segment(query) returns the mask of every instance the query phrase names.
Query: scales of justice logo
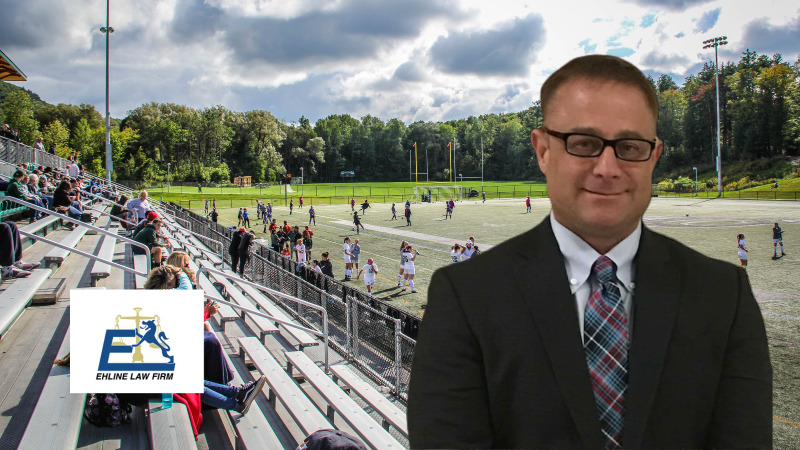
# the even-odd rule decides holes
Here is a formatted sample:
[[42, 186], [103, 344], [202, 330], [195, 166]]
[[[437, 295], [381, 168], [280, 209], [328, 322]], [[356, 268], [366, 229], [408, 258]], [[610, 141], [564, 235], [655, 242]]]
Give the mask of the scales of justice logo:
[[[116, 315], [114, 329], [106, 329], [98, 370], [103, 371], [174, 371], [175, 367], [174, 357], [170, 353], [171, 349], [167, 342], [168, 338], [162, 328], [161, 319], [158, 315], [148, 316], [141, 316], [142, 307], [133, 308], [135, 315], [129, 316]], [[111, 354], [131, 354], [130, 362], [109, 362]], [[135, 322], [135, 327], [129, 328], [120, 328], [120, 320]], [[156, 351], [147, 351], [147, 362], [142, 347], [153, 349], [160, 349], [160, 354]]]

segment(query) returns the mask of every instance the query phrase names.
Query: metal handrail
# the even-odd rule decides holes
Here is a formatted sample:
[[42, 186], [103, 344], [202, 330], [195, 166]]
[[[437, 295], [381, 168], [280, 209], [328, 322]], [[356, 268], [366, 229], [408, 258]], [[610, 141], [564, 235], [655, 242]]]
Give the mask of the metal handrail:
[[15, 197], [5, 196], [2, 200], [8, 200], [30, 208], [62, 219], [88, 228], [109, 236], [122, 240], [131, 244], [145, 249], [147, 266], [147, 273], [149, 274], [151, 267], [151, 252], [149, 247], [137, 241], [119, 235], [106, 230], [86, 223], [63, 214], [58, 213], [21, 200]]
[[206, 267], [202, 267], [195, 273], [198, 275], [202, 272], [213, 273], [224, 277], [238, 284], [245, 284], [270, 294], [290, 300], [317, 310], [321, 311], [323, 315], [323, 333], [289, 322], [278, 319], [246, 307], [225, 301], [224, 303], [232, 307], [247, 311], [251, 313], [266, 317], [288, 326], [292, 326], [314, 334], [314, 335], [323, 337], [325, 346], [325, 372], [330, 374], [329, 367], [329, 358], [328, 354], [330, 349], [329, 344], [328, 314], [326, 309], [320, 306], [279, 291], [274, 290], [242, 278], [228, 274], [224, 272]]
[[147, 277], [149, 273], [140, 272], [132, 268], [123, 265], [77, 249], [46, 238], [44, 237], [29, 233], [23, 230], [19, 230], [19, 233], [24, 236], [29, 238], [44, 242], [51, 245], [86, 257], [91, 259], [109, 264], [111, 266], [136, 275]]

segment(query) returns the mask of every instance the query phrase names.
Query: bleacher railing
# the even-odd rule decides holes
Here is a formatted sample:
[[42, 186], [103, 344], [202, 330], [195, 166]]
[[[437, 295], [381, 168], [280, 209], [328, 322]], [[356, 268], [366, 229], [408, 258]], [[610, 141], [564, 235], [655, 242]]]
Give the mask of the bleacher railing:
[[[407, 399], [407, 388], [410, 375], [410, 366], [416, 342], [411, 335], [415, 336], [419, 322], [419, 318], [385, 304], [367, 294], [345, 285], [330, 277], [298, 266], [296, 261], [285, 258], [270, 248], [256, 242], [251, 250], [248, 262], [245, 267], [245, 279], [323, 308], [330, 322], [329, 331], [329, 345], [381, 385], [386, 386], [401, 398]], [[164, 204], [170, 215], [182, 218], [189, 223], [189, 230], [229, 245], [233, 231], [204, 217], [173, 204]], [[320, 311], [283, 297], [276, 297], [276, 301], [296, 320], [307, 327], [320, 329], [324, 324]], [[221, 255], [228, 265], [231, 261], [227, 251]]]

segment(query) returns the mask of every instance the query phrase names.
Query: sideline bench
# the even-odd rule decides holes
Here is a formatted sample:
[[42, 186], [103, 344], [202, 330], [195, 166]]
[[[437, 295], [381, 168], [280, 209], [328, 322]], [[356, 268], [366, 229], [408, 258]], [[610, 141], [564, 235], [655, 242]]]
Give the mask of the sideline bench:
[[407, 438], [408, 434], [406, 413], [399, 408], [387, 399], [376, 389], [345, 365], [339, 364], [330, 366], [333, 381], [337, 383], [340, 379], [343, 384], [352, 390], [383, 418], [382, 423], [383, 428], [388, 430], [391, 425]]
[[[272, 334], [279, 332], [277, 326], [269, 319], [265, 317], [256, 315], [241, 311], [241, 317], [246, 325], [248, 316], [252, 320], [255, 326], [250, 328], [255, 333], [259, 335], [260, 341], [264, 342], [266, 336]], [[222, 284], [225, 288], [229, 296], [229, 300], [241, 306], [253, 309], [257, 309], [257, 307], [229, 282], [228, 278], [211, 273], [211, 278], [215, 281]], [[200, 261], [201, 267], [214, 268], [212, 263], [207, 261]]]
[[[45, 266], [47, 267], [60, 266], [69, 255], [70, 251], [62, 248], [54, 247], [44, 256]], [[81, 226], [79, 226], [69, 233], [66, 238], [61, 241], [60, 243], [68, 247], [75, 248], [82, 238], [87, 234], [88, 228]]]
[[[292, 318], [287, 315], [282, 309], [262, 294], [262, 292], [256, 288], [246, 284], [238, 284], [234, 278], [233, 282], [238, 286], [258, 305], [258, 309], [272, 316], [282, 320], [291, 322]], [[320, 344], [319, 340], [309, 333], [298, 328], [284, 325], [276, 322], [276, 326], [280, 327], [291, 337], [298, 342], [298, 349], [301, 350], [305, 347], [310, 346], [315, 346]]]
[[369, 447], [381, 449], [400, 449], [405, 448], [384, 429], [327, 375], [302, 350], [293, 352], [286, 352], [287, 362], [287, 372], [291, 376], [293, 367], [297, 369], [305, 378], [320, 394], [328, 404], [327, 416], [333, 424], [335, 410]]
[[17, 279], [4, 291], [0, 295], [0, 339], [26, 307], [30, 305], [33, 297], [41, 285], [50, 277], [52, 270], [48, 268], [43, 269], [34, 269], [29, 277]]
[[[266, 449], [279, 449], [284, 447], [261, 409], [255, 400], [251, 405], [247, 415], [242, 415], [235, 411], [231, 410], [227, 412], [238, 433], [244, 447], [257, 450]], [[222, 351], [224, 357], [228, 365], [233, 371], [233, 378], [229, 385], [238, 386], [244, 383], [238, 371], [232, 362], [227, 352]], [[219, 333], [215, 333], [218, 339], [221, 337]]]
[[[76, 448], [80, 432], [86, 396], [82, 394], [70, 394], [70, 367], [53, 365], [19, 445], [18, 449], [25, 450], [56, 449], [70, 450]], [[61, 346], [57, 354], [60, 359], [70, 352], [70, 330], [68, 329]]]
[[237, 338], [240, 346], [240, 356], [244, 359], [246, 354], [258, 371], [266, 377], [269, 388], [268, 400], [274, 405], [276, 398], [280, 399], [293, 419], [300, 428], [305, 437], [320, 429], [327, 429], [332, 428], [331, 424], [304, 392], [268, 351], [259, 340], [254, 337]]
[[197, 445], [186, 405], [182, 403], [174, 401], [171, 409], [161, 409], [161, 399], [151, 398], [148, 402], [147, 411], [148, 419], [148, 432], [152, 450], [196, 449]]

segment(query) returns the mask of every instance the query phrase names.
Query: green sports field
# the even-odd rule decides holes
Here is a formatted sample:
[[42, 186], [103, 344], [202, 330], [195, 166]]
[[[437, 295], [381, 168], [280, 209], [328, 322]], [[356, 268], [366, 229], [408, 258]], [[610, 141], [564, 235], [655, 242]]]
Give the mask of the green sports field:
[[[775, 414], [775, 448], [797, 448], [800, 439], [800, 277], [800, 202], [686, 198], [655, 198], [643, 219], [649, 227], [712, 257], [738, 264], [736, 238], [737, 233], [745, 233], [750, 258], [748, 272], [753, 289], [764, 315], [774, 370]], [[457, 202], [452, 221], [444, 219], [444, 202], [413, 204], [412, 226], [407, 226], [402, 215], [403, 205], [397, 201], [398, 220], [391, 220], [391, 204], [375, 204], [362, 216], [366, 229], [357, 234], [353, 229], [350, 206], [342, 204], [316, 206], [317, 222], [311, 229], [316, 233], [311, 258], [318, 258], [322, 250], [331, 252], [336, 278], [343, 278], [342, 243], [345, 236], [360, 239], [362, 262], [374, 257], [379, 269], [374, 295], [398, 307], [422, 316], [426, 305], [428, 284], [433, 271], [444, 265], [453, 264], [448, 253], [454, 242], [464, 243], [471, 235], [483, 251], [534, 226], [546, 217], [550, 208], [548, 199], [532, 198], [533, 213], [525, 213], [524, 198], [516, 199]], [[418, 293], [403, 292], [396, 285], [399, 266], [399, 247], [401, 240], [409, 240], [419, 251], [415, 280]], [[300, 210], [296, 207], [292, 215], [286, 207], [276, 205], [273, 216], [281, 223], [286, 220], [291, 224], [308, 225], [308, 207]], [[773, 261], [772, 226], [777, 220], [783, 229], [787, 256]], [[237, 208], [219, 208], [221, 224], [236, 225]], [[349, 284], [364, 289], [362, 280], [353, 280]], [[253, 222], [250, 227], [260, 232], [263, 228]], [[250, 208], [255, 216], [253, 201], [249, 200]], [[201, 213], [203, 208], [192, 208]]]

